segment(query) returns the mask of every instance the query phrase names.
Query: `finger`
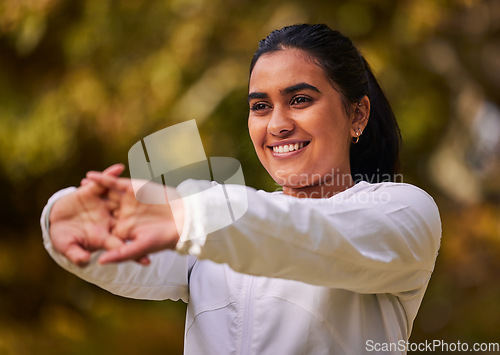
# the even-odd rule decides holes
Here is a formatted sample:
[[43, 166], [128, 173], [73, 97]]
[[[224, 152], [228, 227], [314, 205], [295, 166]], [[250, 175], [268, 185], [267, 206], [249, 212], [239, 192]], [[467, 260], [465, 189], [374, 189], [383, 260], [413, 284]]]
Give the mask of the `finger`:
[[112, 213], [114, 218], [111, 219], [110, 224], [110, 230], [113, 231], [115, 229], [116, 225], [116, 217], [115, 219], [114, 215], [116, 211], [113, 211]]
[[130, 260], [141, 260], [149, 253], [150, 243], [142, 241], [137, 239], [120, 247], [119, 248], [107, 251], [99, 257], [99, 263], [103, 264], [116, 262], [120, 262]]
[[[123, 164], [114, 164], [103, 171], [102, 173], [109, 176], [113, 176], [117, 177], [120, 176], [123, 171], [124, 171], [125, 167]], [[87, 178], [83, 178], [81, 181], [81, 186], [84, 186], [89, 184], [93, 182], [93, 181]]]
[[[81, 187], [82, 187], [89, 190], [86, 190], [92, 194], [92, 195], [97, 196], [101, 196], [105, 194], [107, 192], [108, 188], [104, 185], [100, 184], [93, 180], [87, 177], [82, 180], [82, 183]], [[92, 172], [87, 172], [87, 176], [90, 173]], [[85, 180], [85, 184], [83, 184], [84, 179]], [[98, 172], [96, 172], [100, 174], [102, 173]]]
[[[102, 172], [103, 175], [117, 177], [121, 175], [125, 169], [125, 165], [121, 164], [113, 164]], [[95, 186], [89, 191], [91, 191], [95, 194], [102, 195], [105, 191], [105, 189], [101, 186]], [[80, 186], [84, 186], [91, 185], [92, 181], [93, 180], [87, 178], [83, 178], [80, 184]], [[101, 174], [102, 173], [98, 171], [90, 171], [86, 173], [97, 173]]]
[[124, 245], [124, 241], [119, 238], [115, 236], [111, 235], [104, 241], [104, 245], [103, 245], [106, 250], [111, 250], [116, 249]]
[[118, 214], [117, 213], [119, 206], [119, 202], [114, 201], [110, 200], [106, 200], [106, 202], [105, 204], [107, 209], [112, 212], [112, 216], [116, 218], [117, 218]]
[[120, 163], [112, 165], [103, 171], [103, 174], [117, 177], [121, 175], [123, 172], [125, 168], [125, 167], [123, 164]]
[[114, 203], [119, 204], [123, 195], [123, 193], [115, 190], [110, 190], [107, 195], [108, 200]]
[[143, 256], [135, 260], [138, 263], [144, 266], [150, 265], [151, 262], [149, 257], [147, 256]]
[[126, 240], [131, 239], [131, 237], [130, 233], [134, 227], [136, 227], [137, 222], [136, 217], [132, 216], [128, 218], [123, 218], [119, 220], [117, 220], [112, 230], [113, 235], [114, 235], [122, 240]]
[[130, 184], [130, 180], [123, 178], [120, 179], [116, 177], [108, 175], [105, 175], [102, 173], [94, 171], [90, 171], [86, 174], [88, 179], [97, 183], [103, 187], [107, 189], [112, 189], [118, 191], [125, 191]]
[[94, 224], [94, 222], [89, 222], [84, 226], [85, 230], [86, 237], [79, 244], [83, 246], [86, 250], [90, 251], [94, 251], [103, 249], [107, 249], [116, 248], [122, 245], [123, 243], [120, 239], [110, 233], [111, 222], [111, 218], [102, 224]]
[[90, 258], [90, 254], [91, 253], [86, 250], [75, 244], [68, 247], [68, 248], [64, 254], [66, 257], [68, 259], [74, 264], [80, 267], [84, 267], [85, 266], [89, 263]]
[[[104, 175], [103, 173], [96, 171], [89, 171], [86, 175], [86, 179], [90, 182], [84, 186], [89, 186], [90, 191], [94, 194], [101, 196], [106, 193], [109, 193], [109, 189], [115, 189], [115, 184], [114, 180], [118, 178], [110, 175]], [[104, 180], [101, 178], [106, 177]]]

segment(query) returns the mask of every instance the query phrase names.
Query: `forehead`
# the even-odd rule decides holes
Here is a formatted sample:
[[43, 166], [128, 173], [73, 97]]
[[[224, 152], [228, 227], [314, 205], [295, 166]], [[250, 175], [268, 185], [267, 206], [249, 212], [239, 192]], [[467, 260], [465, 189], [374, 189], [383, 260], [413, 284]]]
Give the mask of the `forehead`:
[[262, 55], [256, 63], [250, 77], [249, 86], [249, 92], [261, 91], [284, 88], [301, 82], [305, 82], [317, 86], [329, 85], [329, 81], [325, 74], [324, 70], [304, 51], [296, 49], [286, 49]]

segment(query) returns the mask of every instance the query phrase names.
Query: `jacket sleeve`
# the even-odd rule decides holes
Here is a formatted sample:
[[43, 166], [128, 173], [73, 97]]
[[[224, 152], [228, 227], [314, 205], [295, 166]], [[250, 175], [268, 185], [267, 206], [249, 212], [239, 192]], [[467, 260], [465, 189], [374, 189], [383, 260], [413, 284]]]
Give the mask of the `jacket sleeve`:
[[53, 248], [49, 234], [49, 218], [50, 208], [56, 200], [66, 194], [73, 192], [76, 188], [72, 187], [59, 191], [50, 198], [42, 213], [41, 223], [44, 245], [49, 254], [61, 267], [83, 279], [115, 294], [132, 298], [158, 300], [168, 299], [188, 301], [188, 275], [195, 261], [195, 257], [182, 255], [170, 250], [163, 251], [150, 256], [151, 262], [150, 266], [142, 266], [134, 262], [127, 262], [115, 264], [101, 265], [97, 262], [99, 252], [93, 253], [89, 265], [82, 268], [75, 265]]
[[[363, 293], [394, 293], [416, 290], [426, 284], [433, 270], [441, 239], [441, 224], [438, 210], [432, 198], [425, 192], [411, 185], [390, 183], [370, 184], [363, 182], [329, 199], [301, 199], [274, 193], [270, 194], [235, 185], [226, 186], [226, 199], [214, 189], [208, 189], [199, 182], [187, 181], [180, 185], [178, 189], [183, 197], [187, 220], [177, 247], [178, 251], [220, 263], [226, 263], [236, 271], [254, 275], [290, 279], [316, 285], [343, 289]], [[224, 207], [229, 204], [235, 209], [247, 209], [243, 216], [234, 222], [218, 230], [213, 226]], [[207, 236], [202, 230], [212, 231]]]

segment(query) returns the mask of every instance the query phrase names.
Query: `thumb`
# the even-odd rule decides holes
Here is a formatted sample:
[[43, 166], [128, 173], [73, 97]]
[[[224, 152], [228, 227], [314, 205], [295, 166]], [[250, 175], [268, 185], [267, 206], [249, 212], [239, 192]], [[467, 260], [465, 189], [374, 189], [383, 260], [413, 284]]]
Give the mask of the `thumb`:
[[110, 235], [105, 238], [103, 246], [105, 248], [103, 249], [110, 250], [116, 249], [124, 245], [124, 241], [121, 239], [113, 235]]
[[90, 257], [90, 252], [89, 252], [78, 245], [74, 244], [75, 245], [70, 245], [67, 249], [64, 254], [66, 258], [72, 262], [74, 264], [80, 267], [84, 267], [85, 266], [89, 263]]
[[[115, 250], [120, 248], [126, 244], [125, 241], [113, 235], [112, 235], [106, 239], [104, 244], [104, 248], [108, 251], [115, 251]], [[143, 255], [136, 258], [135, 261], [140, 264], [145, 266], [150, 264], [151, 261], [147, 255]], [[101, 263], [103, 259], [101, 257]], [[108, 254], [105, 258], [109, 256]]]

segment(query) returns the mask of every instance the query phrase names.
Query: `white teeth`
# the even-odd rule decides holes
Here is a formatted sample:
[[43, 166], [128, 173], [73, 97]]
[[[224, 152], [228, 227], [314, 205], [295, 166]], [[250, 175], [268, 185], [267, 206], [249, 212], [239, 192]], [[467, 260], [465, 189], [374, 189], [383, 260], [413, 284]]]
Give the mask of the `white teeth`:
[[304, 143], [302, 142], [300, 143], [290, 144], [277, 146], [273, 146], [272, 148], [274, 153], [286, 153], [295, 151], [300, 149], [304, 147]]

